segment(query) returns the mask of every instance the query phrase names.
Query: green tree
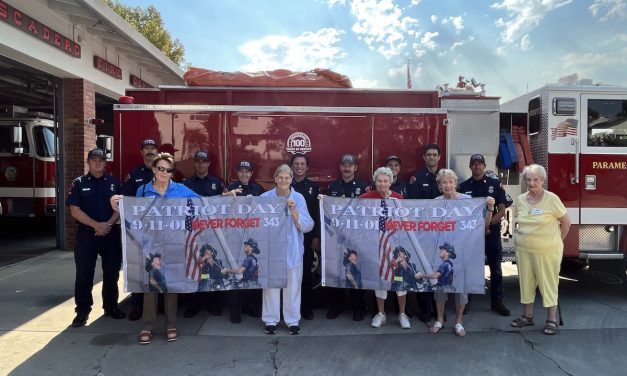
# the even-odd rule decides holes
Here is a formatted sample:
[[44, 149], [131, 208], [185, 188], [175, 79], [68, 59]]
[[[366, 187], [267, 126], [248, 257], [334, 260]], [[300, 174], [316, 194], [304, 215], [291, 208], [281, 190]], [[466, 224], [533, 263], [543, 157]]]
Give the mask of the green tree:
[[141, 7], [132, 7], [121, 4], [119, 0], [102, 0], [113, 10], [158, 48], [175, 63], [182, 67], [186, 65], [184, 57], [185, 49], [181, 42], [177, 39], [173, 39], [169, 32], [165, 29], [160, 12], [152, 5], [143, 10]]

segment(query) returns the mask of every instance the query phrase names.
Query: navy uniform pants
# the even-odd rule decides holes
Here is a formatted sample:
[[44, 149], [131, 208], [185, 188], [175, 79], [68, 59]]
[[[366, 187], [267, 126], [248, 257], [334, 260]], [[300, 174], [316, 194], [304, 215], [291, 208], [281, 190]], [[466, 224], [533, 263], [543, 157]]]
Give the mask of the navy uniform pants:
[[486, 260], [490, 270], [490, 295], [492, 303], [498, 303], [503, 301], [504, 297], [503, 281], [501, 265], [502, 259], [502, 246], [500, 236], [500, 229], [492, 229], [485, 239], [485, 250]]
[[78, 231], [74, 256], [76, 268], [75, 287], [75, 312], [89, 313], [93, 304], [92, 291], [97, 258], [100, 254], [103, 273], [103, 285], [102, 289], [103, 309], [108, 310], [116, 308], [119, 294], [117, 284], [122, 261], [122, 252], [119, 226], [114, 226], [109, 234], [105, 236], [96, 236], [91, 228], [80, 225]]

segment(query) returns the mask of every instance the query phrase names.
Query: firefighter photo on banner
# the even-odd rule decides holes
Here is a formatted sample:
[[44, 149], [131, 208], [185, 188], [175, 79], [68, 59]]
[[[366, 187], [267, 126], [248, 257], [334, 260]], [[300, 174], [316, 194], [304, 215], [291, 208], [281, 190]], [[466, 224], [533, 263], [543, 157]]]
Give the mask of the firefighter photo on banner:
[[[485, 199], [449, 200], [384, 200], [339, 198], [324, 196], [320, 201], [320, 213], [322, 220], [322, 284], [331, 287], [402, 291], [435, 291], [484, 294], [484, 225]], [[427, 275], [440, 277], [429, 279]]]
[[283, 288], [287, 286], [286, 223], [286, 200], [248, 196], [224, 197], [215, 196], [194, 198], [145, 198], [125, 197], [121, 202], [122, 237], [124, 264], [124, 290], [131, 292], [147, 292], [151, 291], [177, 293], [268, 288]]

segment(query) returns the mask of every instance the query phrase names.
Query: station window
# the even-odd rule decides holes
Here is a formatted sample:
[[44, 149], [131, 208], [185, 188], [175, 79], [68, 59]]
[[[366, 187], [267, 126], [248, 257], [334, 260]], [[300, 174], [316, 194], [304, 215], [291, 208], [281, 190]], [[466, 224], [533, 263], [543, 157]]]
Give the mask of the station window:
[[588, 146], [598, 146], [621, 147], [627, 146], [627, 100], [615, 99], [588, 99], [587, 125], [588, 127], [587, 132]]

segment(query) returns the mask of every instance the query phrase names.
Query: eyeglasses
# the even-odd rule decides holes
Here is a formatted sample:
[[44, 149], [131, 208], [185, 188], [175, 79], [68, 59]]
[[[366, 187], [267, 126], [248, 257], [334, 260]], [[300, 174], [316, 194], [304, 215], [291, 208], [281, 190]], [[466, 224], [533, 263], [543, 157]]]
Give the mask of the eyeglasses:
[[157, 170], [161, 172], [172, 173], [176, 170], [173, 168], [167, 168], [160, 166], [156, 166]]

